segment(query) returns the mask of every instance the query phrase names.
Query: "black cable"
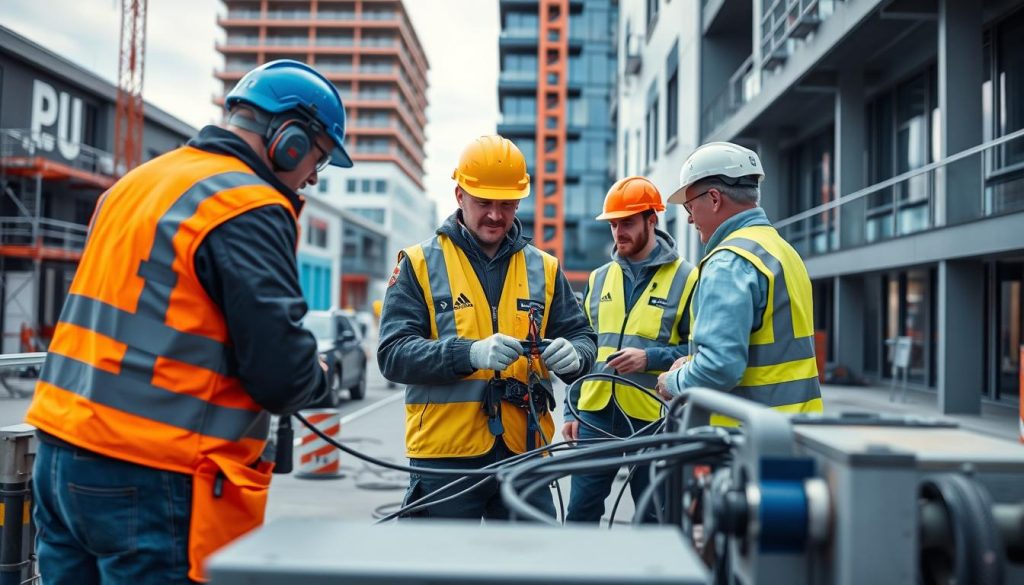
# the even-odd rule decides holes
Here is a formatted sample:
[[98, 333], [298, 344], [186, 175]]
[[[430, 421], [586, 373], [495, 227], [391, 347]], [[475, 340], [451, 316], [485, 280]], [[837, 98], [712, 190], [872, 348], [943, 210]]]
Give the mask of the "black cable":
[[610, 514], [608, 524], [609, 531], [612, 528], [618, 507], [624, 494], [632, 479], [634, 474], [637, 470], [637, 466], [630, 467], [626, 478], [617, 496]]
[[[508, 507], [519, 515], [541, 522], [547, 522], [547, 516], [524, 501], [516, 491], [516, 483], [522, 477], [532, 473], [544, 472], [566, 474], [583, 471], [593, 471], [619, 467], [636, 463], [644, 463], [663, 458], [672, 458], [693, 455], [696, 447], [696, 455], [712, 454], [726, 448], [719, 438], [715, 437], [710, 438], [714, 443], [703, 437], [678, 435], [667, 438], [663, 435], [651, 437], [639, 437], [608, 445], [595, 446], [591, 448], [574, 452], [557, 459], [568, 462], [555, 464], [553, 460], [542, 460], [515, 466], [499, 474], [502, 497]], [[663, 446], [667, 441], [683, 442], [683, 446], [664, 448], [654, 452], [622, 457], [621, 452], [640, 450], [650, 446]], [[612, 457], [600, 458], [611, 453]]]
[[[582, 470], [613, 469], [620, 467], [622, 463], [618, 456], [591, 461], [585, 461], [560, 465], [551, 465], [552, 469], [544, 469], [549, 473], [529, 483], [519, 493], [515, 492], [518, 475], [524, 475], [520, 470], [529, 465], [514, 469], [502, 483], [502, 495], [507, 507], [515, 513], [539, 522], [551, 524], [548, 516], [527, 503], [528, 497], [543, 483], [566, 474]], [[686, 454], [699, 458], [718, 447], [698, 444], [685, 444], [658, 452], [645, 453], [641, 456], [637, 455], [626, 458], [639, 462], [649, 462], [664, 458], [687, 460]], [[527, 470], [539, 473], [540, 469]], [[546, 465], [548, 461], [540, 461]]]
[[[587, 374], [575, 380], [567, 387], [564, 402], [573, 417], [583, 425], [595, 432], [609, 437], [622, 438], [603, 430], [582, 419], [577, 409], [572, 403], [571, 397], [574, 390], [583, 383], [590, 380], [599, 379], [608, 379], [614, 382], [623, 383], [636, 389], [649, 398], [658, 402], [661, 406], [662, 413], [666, 408], [666, 403], [659, 397], [651, 393], [645, 388], [633, 381], [618, 375], [607, 373], [600, 372]], [[615, 400], [615, 407], [625, 416], [627, 416], [618, 404], [617, 400]], [[615, 394], [613, 390], [613, 399]]]
[[[565, 441], [538, 448], [485, 466], [480, 470], [492, 470], [490, 476], [483, 479], [492, 479], [501, 468], [516, 464], [539, 455], [545, 452], [553, 452], [574, 449], [570, 442]], [[394, 513], [380, 519], [378, 523], [386, 522], [406, 513], [417, 511], [438, 503], [428, 501], [468, 481], [471, 476], [463, 476], [445, 485], [415, 501], [406, 504]], [[596, 442], [607, 441], [606, 439], [586, 439], [587, 442]], [[418, 470], [424, 468], [414, 468]]]
[[[652, 476], [650, 483], [641, 495], [636, 505], [636, 509], [633, 520], [633, 525], [638, 525], [642, 522], [642, 518], [647, 515], [647, 510], [654, 498], [654, 494], [657, 492], [661, 485], [669, 475], [671, 470], [669, 467]], [[656, 512], [659, 524], [664, 524], [664, 520], [658, 508], [656, 508]], [[651, 466], [652, 471], [655, 466]]]
[[[618, 507], [627, 487], [631, 485], [632, 479], [637, 470], [637, 466], [631, 466], [627, 477], [621, 488], [611, 511], [608, 523], [609, 531], [613, 526]], [[634, 433], [634, 435], [641, 435], [649, 428], [657, 424], [658, 426], [651, 435], [657, 434], [665, 429], [665, 419], [657, 419]]]
[[409, 473], [444, 476], [491, 476], [495, 471], [488, 471], [469, 469], [428, 468], [419, 468], [388, 462], [359, 452], [339, 442], [311, 424], [305, 417], [298, 413], [294, 413], [293, 415], [315, 434], [329, 444], [346, 453], [364, 461], [386, 468]]

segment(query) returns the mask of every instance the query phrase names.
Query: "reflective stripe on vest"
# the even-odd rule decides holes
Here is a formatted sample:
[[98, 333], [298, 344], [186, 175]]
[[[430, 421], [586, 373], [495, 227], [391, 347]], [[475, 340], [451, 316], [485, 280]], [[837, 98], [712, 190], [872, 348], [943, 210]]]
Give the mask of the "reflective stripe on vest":
[[[611, 262], [594, 271], [590, 278], [588, 296], [584, 301], [584, 308], [592, 326], [598, 334], [598, 352], [593, 373], [616, 373], [606, 363], [609, 355], [623, 348], [643, 349], [679, 345], [682, 341], [678, 329], [697, 278], [697, 270], [681, 260], [660, 266], [632, 308], [627, 312], [622, 268], [617, 262]], [[625, 413], [636, 419], [652, 421], [661, 416], [661, 402], [655, 398], [654, 389], [661, 370], [650, 369], [646, 371], [621, 375], [648, 390], [642, 392], [633, 387], [608, 380], [590, 380], [583, 384], [578, 406], [580, 410], [595, 411], [605, 408], [612, 396]], [[653, 294], [662, 291], [663, 296]]]
[[[813, 339], [813, 301], [810, 281], [803, 263], [796, 251], [770, 226], [753, 226], [734, 231], [701, 261], [701, 267], [715, 252], [729, 250], [750, 262], [769, 281], [768, 302], [759, 328], [750, 334], [747, 366], [738, 385], [731, 391], [737, 395], [789, 413], [822, 411]], [[711, 418], [713, 424], [735, 424], [729, 418], [717, 416]]]
[[[466, 339], [483, 339], [493, 334], [496, 319], [499, 332], [521, 339], [528, 339], [530, 307], [533, 307], [541, 336], [545, 334], [558, 271], [557, 259], [529, 245], [511, 257], [498, 306], [492, 309], [467, 255], [446, 236], [441, 235], [403, 251], [400, 257], [407, 257], [424, 295], [431, 325], [431, 339], [443, 340], [458, 337]], [[407, 455], [413, 458], [471, 457], [487, 453], [493, 446], [495, 438], [488, 429], [482, 404], [489, 381], [497, 374], [489, 370], [478, 370], [459, 381], [447, 384], [414, 384], [407, 387], [405, 396]], [[525, 410], [503, 402], [501, 408], [501, 421], [504, 427], [503, 440], [512, 452], [522, 453], [526, 446], [528, 414]], [[528, 383], [529, 377], [526, 357], [521, 357], [497, 376]], [[547, 370], [538, 359], [533, 365], [537, 378], [550, 392], [551, 386]], [[550, 412], [540, 416], [541, 428], [547, 440], [552, 440], [554, 427]], [[536, 444], [541, 444], [542, 437], [537, 436]]]

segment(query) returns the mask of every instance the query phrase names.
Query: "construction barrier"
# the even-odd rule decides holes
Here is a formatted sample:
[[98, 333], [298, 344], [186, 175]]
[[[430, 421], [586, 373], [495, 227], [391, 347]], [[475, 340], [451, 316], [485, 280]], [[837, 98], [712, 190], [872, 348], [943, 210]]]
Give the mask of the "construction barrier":
[[[340, 478], [340, 454], [337, 448], [325, 441], [304, 425], [299, 425], [298, 464], [296, 477], [311, 479], [321, 479]], [[302, 412], [303, 416], [314, 426], [326, 435], [336, 440], [340, 438], [340, 431], [341, 427], [340, 414], [337, 409], [317, 409]]]
[[34, 527], [31, 521], [31, 476], [36, 450], [35, 428], [26, 423], [0, 428], [0, 524], [0, 585], [16, 585], [31, 582], [36, 575], [34, 563]]

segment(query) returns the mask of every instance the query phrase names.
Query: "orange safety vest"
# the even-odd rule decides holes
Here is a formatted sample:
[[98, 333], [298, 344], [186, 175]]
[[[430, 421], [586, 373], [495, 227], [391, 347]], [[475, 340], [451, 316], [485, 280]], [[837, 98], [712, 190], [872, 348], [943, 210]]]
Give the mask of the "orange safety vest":
[[254, 208], [280, 204], [295, 218], [297, 213], [288, 199], [236, 158], [184, 146], [137, 168], [116, 184], [99, 200], [85, 250], [64, 306], [26, 420], [46, 432], [83, 449], [148, 467], [193, 475], [193, 489], [189, 543], [190, 579], [203, 580], [203, 561], [216, 550], [263, 523], [272, 464], [260, 461], [269, 429], [269, 414], [253, 401], [233, 371], [231, 342], [222, 312], [207, 295], [194, 269], [194, 254], [208, 233], [223, 223]]

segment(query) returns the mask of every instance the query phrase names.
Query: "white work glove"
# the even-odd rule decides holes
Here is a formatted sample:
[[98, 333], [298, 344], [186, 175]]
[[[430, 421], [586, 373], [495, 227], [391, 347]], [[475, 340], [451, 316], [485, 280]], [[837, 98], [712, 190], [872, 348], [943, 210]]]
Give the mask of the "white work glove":
[[548, 369], [557, 374], [564, 375], [570, 375], [575, 373], [581, 368], [581, 360], [579, 355], [574, 346], [566, 338], [557, 338], [551, 342], [547, 349], [543, 352], [541, 357]]
[[523, 354], [520, 342], [515, 338], [501, 333], [497, 333], [487, 338], [474, 342], [470, 347], [470, 360], [472, 367], [478, 370], [486, 369], [500, 371], [504, 370]]

